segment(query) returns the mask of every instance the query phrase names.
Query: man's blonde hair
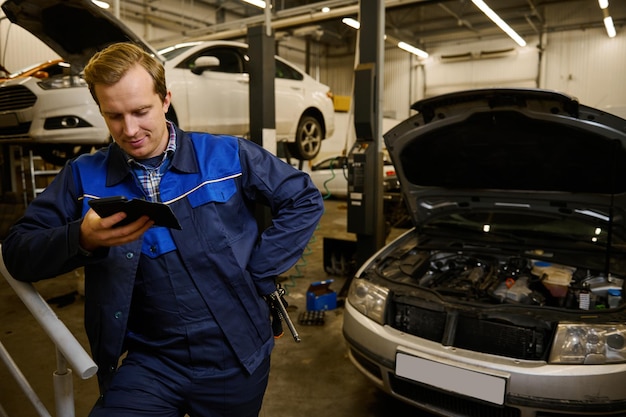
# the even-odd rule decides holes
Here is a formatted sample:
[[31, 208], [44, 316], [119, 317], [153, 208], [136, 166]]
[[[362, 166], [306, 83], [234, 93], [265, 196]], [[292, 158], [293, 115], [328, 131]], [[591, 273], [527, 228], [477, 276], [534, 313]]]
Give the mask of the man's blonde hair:
[[164, 101], [167, 94], [167, 90], [164, 67], [157, 59], [135, 44], [129, 43], [115, 43], [94, 54], [87, 64], [84, 70], [84, 76], [91, 94], [95, 101], [99, 105], [98, 97], [96, 97], [94, 88], [96, 84], [112, 85], [116, 83], [125, 75], [128, 70], [136, 65], [141, 65], [150, 75], [154, 82], [154, 92]]

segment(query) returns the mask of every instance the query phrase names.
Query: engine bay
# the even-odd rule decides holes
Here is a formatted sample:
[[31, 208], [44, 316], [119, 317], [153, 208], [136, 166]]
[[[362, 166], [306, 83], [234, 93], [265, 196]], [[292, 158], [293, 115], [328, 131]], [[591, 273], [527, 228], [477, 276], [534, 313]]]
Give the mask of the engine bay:
[[615, 308], [623, 304], [622, 291], [624, 280], [612, 275], [586, 269], [567, 266], [526, 257], [471, 254], [455, 251], [424, 251], [412, 250], [399, 257], [392, 256], [382, 263], [378, 272], [391, 281], [415, 284], [444, 298], [491, 304], [503, 304], [507, 303], [555, 307], [573, 310], [587, 310]]

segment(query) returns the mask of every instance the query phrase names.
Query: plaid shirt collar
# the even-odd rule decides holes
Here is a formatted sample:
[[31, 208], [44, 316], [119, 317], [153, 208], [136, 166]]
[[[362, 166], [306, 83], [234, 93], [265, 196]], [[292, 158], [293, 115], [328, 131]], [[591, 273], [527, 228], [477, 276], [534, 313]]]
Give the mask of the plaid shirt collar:
[[126, 154], [127, 162], [144, 190], [149, 200], [154, 201], [160, 201], [160, 192], [159, 188], [160, 180], [169, 167], [171, 161], [176, 150], [176, 132], [171, 122], [166, 121], [169, 134], [168, 144], [160, 162], [154, 166], [143, 164], [141, 160], [137, 160]]

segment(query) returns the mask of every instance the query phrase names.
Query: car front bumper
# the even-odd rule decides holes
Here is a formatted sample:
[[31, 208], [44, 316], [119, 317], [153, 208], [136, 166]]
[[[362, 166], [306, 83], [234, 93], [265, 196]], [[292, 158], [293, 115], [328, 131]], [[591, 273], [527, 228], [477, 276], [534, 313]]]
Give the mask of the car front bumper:
[[347, 302], [344, 317], [343, 332], [349, 347], [349, 356], [354, 365], [380, 388], [392, 396], [423, 409], [444, 415], [459, 417], [561, 417], [578, 415], [591, 416], [626, 416], [626, 364], [596, 365], [549, 365], [544, 362], [516, 360], [449, 347], [400, 332], [388, 326], [382, 326], [364, 316]]
[[91, 97], [88, 88], [73, 88], [46, 90], [40, 89], [32, 79], [28, 79], [20, 83], [7, 83], [6, 87], [0, 88], [0, 143], [41, 143], [87, 145], [107, 145], [110, 141], [110, 136], [106, 125], [97, 105]]

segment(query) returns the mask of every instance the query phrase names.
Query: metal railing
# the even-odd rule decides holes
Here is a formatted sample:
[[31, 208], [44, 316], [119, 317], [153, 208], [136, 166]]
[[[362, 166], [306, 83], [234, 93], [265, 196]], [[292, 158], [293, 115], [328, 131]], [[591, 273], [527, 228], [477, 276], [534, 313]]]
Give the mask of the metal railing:
[[[15, 280], [6, 269], [3, 259], [0, 244], [0, 273], [11, 286], [54, 344], [56, 348], [56, 359], [57, 367], [53, 375], [56, 416], [61, 417], [74, 417], [75, 413], [72, 372], [74, 372], [83, 379], [88, 379], [97, 373], [97, 366], [89, 355], [37, 291], [32, 284]], [[5, 348], [0, 341], [0, 358], [4, 361], [13, 377], [36, 409], [40, 416], [49, 417], [50, 413], [45, 407]], [[0, 416], [6, 415], [0, 405]]]

